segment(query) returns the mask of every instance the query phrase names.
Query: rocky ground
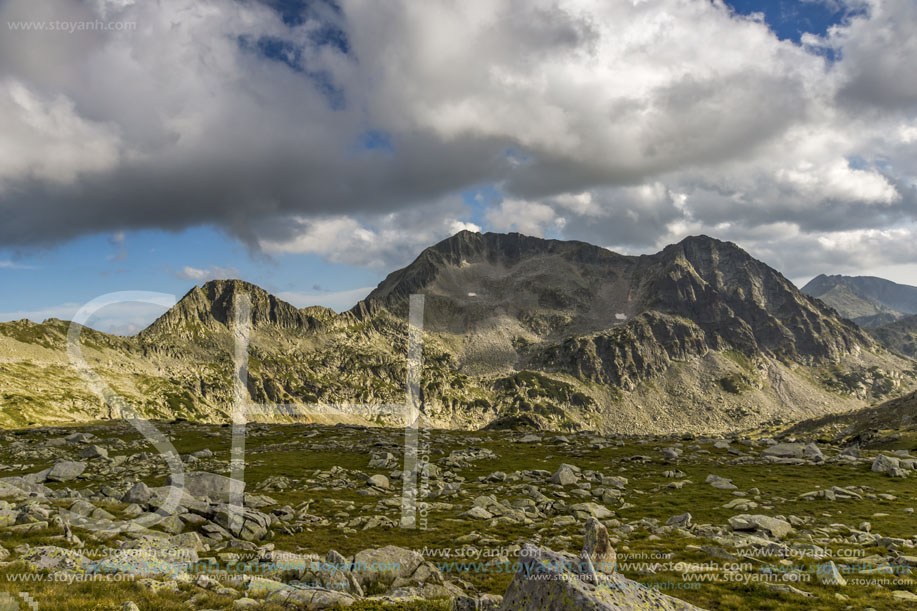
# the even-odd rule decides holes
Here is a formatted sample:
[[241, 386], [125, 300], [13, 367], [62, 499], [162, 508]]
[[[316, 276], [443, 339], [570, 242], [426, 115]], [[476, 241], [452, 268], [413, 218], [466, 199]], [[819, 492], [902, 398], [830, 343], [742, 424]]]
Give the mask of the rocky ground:
[[420, 431], [415, 528], [403, 528], [404, 429], [306, 425], [248, 425], [245, 439], [244, 510], [229, 504], [231, 427], [183, 422], [157, 425], [176, 449], [184, 480], [181, 490], [166, 458], [126, 421], [92, 425], [0, 431], [0, 609], [27, 608], [32, 601], [41, 609], [405, 609], [692, 609], [902, 609], [917, 606], [917, 543], [915, 443], [913, 436], [891, 436], [888, 443], [861, 448], [826, 441], [740, 437], [635, 437], [545, 433]]

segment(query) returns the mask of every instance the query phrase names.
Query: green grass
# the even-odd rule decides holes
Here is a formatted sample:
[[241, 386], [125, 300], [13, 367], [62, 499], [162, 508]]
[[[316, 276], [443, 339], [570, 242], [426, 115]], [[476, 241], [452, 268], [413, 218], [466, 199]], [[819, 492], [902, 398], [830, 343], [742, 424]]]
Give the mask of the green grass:
[[[696, 454], [671, 462], [662, 460], [660, 450], [673, 440], [627, 439], [622, 445], [596, 449], [579, 436], [569, 444], [554, 443], [555, 434], [544, 434], [543, 444], [513, 444], [503, 432], [430, 432], [430, 444], [434, 461], [454, 450], [477, 446], [494, 451], [496, 458], [473, 462], [456, 473], [465, 479], [461, 496], [434, 500], [453, 504], [452, 510], [430, 510], [426, 529], [378, 528], [348, 532], [339, 528], [340, 501], [353, 503], [349, 518], [379, 514], [398, 522], [401, 508], [377, 506], [382, 497], [358, 495], [359, 488], [323, 489], [307, 483], [317, 471], [336, 466], [346, 469], [349, 481], [358, 482], [357, 473], [390, 473], [367, 468], [372, 452], [390, 451], [401, 459], [398, 448], [371, 442], [403, 443], [404, 430], [357, 429], [308, 425], [281, 425], [268, 427], [252, 426], [248, 429], [245, 478], [250, 492], [257, 492], [257, 484], [270, 476], [283, 475], [299, 482], [284, 492], [265, 492], [281, 505], [299, 506], [310, 500], [310, 513], [329, 519], [328, 526], [315, 525], [295, 534], [276, 533], [270, 542], [279, 550], [325, 555], [330, 548], [347, 555], [369, 548], [394, 545], [411, 549], [456, 547], [458, 538], [477, 532], [490, 542], [471, 545], [509, 546], [539, 537], [543, 543], [565, 536], [569, 541], [556, 547], [574, 552], [583, 544], [579, 525], [553, 526], [551, 520], [531, 526], [500, 524], [458, 518], [479, 494], [495, 494], [500, 501], [522, 498], [521, 492], [503, 484], [478, 484], [476, 480], [499, 470], [509, 474], [534, 468], [554, 472], [562, 462], [629, 479], [623, 500], [633, 506], [607, 505], [624, 524], [651, 517], [663, 524], [671, 516], [690, 511], [695, 523], [721, 525], [738, 512], [721, 507], [736, 496], [703, 483], [708, 473], [731, 479], [741, 490], [760, 489], [759, 507], [750, 513], [800, 517], [814, 533], [837, 522], [856, 527], [861, 521], [871, 522], [873, 532], [907, 538], [917, 533], [913, 516], [903, 510], [914, 505], [917, 478], [893, 479], [870, 471], [868, 465], [726, 465], [732, 456], [707, 444], [708, 454]], [[792, 584], [815, 595], [811, 600], [774, 592], [759, 583], [702, 583], [698, 589], [665, 592], [709, 609], [839, 609], [872, 607], [880, 611], [901, 609], [902, 601], [892, 599], [888, 590], [872, 586], [837, 588], [812, 582]], [[36, 582], [27, 587], [45, 609], [117, 609], [124, 600], [133, 600], [144, 609], [187, 609], [187, 599], [200, 589], [184, 585], [178, 593], [154, 593], [137, 583], [62, 583]], [[206, 448], [214, 450], [216, 463], [206, 463], [208, 470], [228, 473], [230, 429], [219, 425], [157, 424], [172, 434], [176, 449], [183, 454]], [[616, 546], [620, 554], [671, 554], [672, 562], [710, 563], [711, 557], [688, 546], [717, 544], [704, 538], [665, 537], [654, 541], [649, 532], [640, 528]], [[894, 500], [866, 499], [859, 501], [798, 500], [799, 494], [833, 486], [864, 486], [898, 497]], [[462, 579], [478, 592], [503, 593], [513, 575], [508, 573], [471, 571], [446, 577]], [[15, 534], [0, 531], [0, 544], [11, 550], [22, 543], [61, 545], [54, 528], [37, 533]], [[141, 438], [135, 430], [110, 424], [71, 427], [66, 431], [87, 430], [111, 442], [117, 437], [130, 444]], [[684, 581], [681, 574], [661, 570], [651, 576], [623, 568], [624, 575], [650, 585]], [[435, 601], [388, 607], [369, 601], [351, 609], [446, 610], [446, 603]], [[6, 578], [23, 567], [11, 563], [0, 569], [0, 591], [14, 591], [20, 585]], [[663, 471], [678, 468], [693, 482], [678, 490], [665, 487], [674, 480], [662, 476]], [[229, 608], [230, 598], [208, 594], [198, 607]], [[78, 480], [65, 484], [71, 488], [96, 487], [101, 483]], [[400, 498], [399, 480], [392, 478], [391, 498]], [[115, 503], [105, 508], [119, 516], [124, 505]], [[0, 447], [0, 463], [14, 461]], [[650, 462], [633, 462], [633, 455], [650, 456]], [[148, 478], [149, 485], [163, 484], [163, 476]], [[150, 446], [138, 445], [129, 452], [152, 451]], [[50, 463], [34, 464], [25, 471], [36, 471]], [[913, 447], [914, 439], [901, 437], [900, 443]], [[835, 592], [842, 592], [850, 601], [837, 601]], [[567, 503], [588, 501], [572, 495]], [[849, 547], [846, 543], [832, 543], [834, 549]], [[27, 430], [16, 437], [33, 439]], [[76, 532], [89, 542], [91, 533]], [[542, 484], [542, 490], [550, 494], [553, 488]], [[69, 601], [76, 594], [81, 602]], [[802, 562], [811, 569], [811, 559]]]

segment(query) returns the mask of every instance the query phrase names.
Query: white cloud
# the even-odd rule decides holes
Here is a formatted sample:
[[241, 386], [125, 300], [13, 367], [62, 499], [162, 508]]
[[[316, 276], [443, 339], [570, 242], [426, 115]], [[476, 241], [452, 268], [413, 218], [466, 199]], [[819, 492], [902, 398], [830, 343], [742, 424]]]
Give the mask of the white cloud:
[[11, 179], [31, 178], [59, 183], [71, 183], [81, 173], [110, 169], [117, 163], [119, 155], [119, 142], [113, 126], [88, 120], [79, 116], [73, 101], [64, 95], [43, 98], [21, 81], [0, 78], [0, 131], [5, 135], [0, 141], [0, 195]]
[[266, 236], [274, 233], [277, 237], [265, 237], [259, 241], [259, 247], [268, 254], [296, 253], [321, 255], [330, 262], [369, 267], [386, 270], [406, 264], [427, 247], [461, 230], [480, 231], [480, 226], [458, 219], [466, 213], [465, 204], [457, 198], [447, 198], [424, 208], [383, 215], [373, 215], [360, 218], [344, 215], [329, 216], [316, 218], [294, 217], [275, 225], [264, 226], [261, 230]]
[[197, 268], [190, 266], [185, 266], [173, 273], [179, 278], [192, 281], [197, 283], [201, 283], [216, 279], [231, 279], [238, 278], [240, 274], [238, 270], [232, 266], [223, 267], [212, 265], [205, 269]]
[[473, 223], [455, 220], [449, 224], [449, 232], [452, 234], [458, 233], [462, 231], [469, 231], [475, 233], [480, 233], [482, 229], [480, 226]]
[[545, 231], [551, 228], [558, 229], [563, 227], [566, 219], [557, 215], [554, 209], [546, 204], [515, 199], [507, 199], [500, 203], [498, 207], [488, 211], [486, 215], [487, 220], [497, 231], [513, 231], [535, 236], [543, 236]]
[[816, 168], [811, 162], [801, 162], [796, 168], [778, 170], [775, 177], [777, 181], [792, 188], [799, 196], [841, 201], [886, 204], [890, 204], [900, 199], [901, 196], [889, 180], [873, 169], [869, 171], [851, 168], [848, 163], [839, 160], [827, 167]]
[[[272, 253], [313, 253], [335, 262], [384, 268], [402, 264], [422, 248], [460, 228], [480, 230], [460, 207], [441, 203], [465, 189], [494, 184], [504, 198], [481, 215], [492, 228], [575, 238], [643, 250], [687, 231], [746, 237], [752, 247], [792, 226], [795, 235], [778, 238], [829, 253], [820, 237], [851, 231], [891, 231], [917, 218], [915, 135], [917, 88], [912, 73], [917, 60], [917, 5], [911, 0], [848, 0], [844, 6], [868, 10], [799, 45], [777, 39], [760, 17], [737, 17], [723, 2], [569, 0], [341, 1], [339, 13], [313, 7], [300, 24], [290, 25], [264, 3], [211, 3], [189, 0], [123, 3], [11, 0], [0, 7], [0, 19], [95, 18], [101, 6], [108, 20], [135, 21], [137, 31], [59, 37], [7, 31], [0, 41], [0, 239], [6, 245], [54, 242], [86, 233], [150, 226], [171, 229], [210, 223], [225, 227], [253, 248]], [[339, 27], [349, 52], [313, 42], [325, 27]], [[290, 64], [266, 58], [257, 49], [262, 41], [272, 40]], [[360, 144], [371, 131], [388, 145], [366, 150]], [[214, 271], [189, 269], [184, 277], [202, 280]]]

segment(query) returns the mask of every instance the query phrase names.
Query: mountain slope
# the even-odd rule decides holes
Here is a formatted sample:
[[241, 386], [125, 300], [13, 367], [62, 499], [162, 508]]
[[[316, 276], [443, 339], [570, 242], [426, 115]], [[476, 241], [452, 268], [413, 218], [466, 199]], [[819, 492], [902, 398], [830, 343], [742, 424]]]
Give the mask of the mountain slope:
[[867, 445], [882, 444], [899, 440], [904, 436], [906, 444], [917, 440], [917, 392], [882, 403], [877, 406], [865, 408], [842, 414], [834, 414], [804, 421], [787, 429], [786, 435], [827, 438], [838, 442], [863, 444]]
[[[838, 319], [828, 308], [800, 293], [788, 280], [734, 245], [702, 236], [684, 240], [652, 256], [626, 257], [589, 244], [532, 238], [516, 234], [477, 234], [465, 231], [423, 252], [413, 264], [392, 274], [353, 311], [360, 313], [386, 308], [396, 312], [411, 291], [427, 294], [427, 328], [463, 335], [463, 361], [471, 370], [480, 359], [490, 368], [499, 363], [509, 368], [525, 363], [548, 364], [564, 352], [564, 345], [595, 334], [606, 339], [622, 335], [611, 330], [626, 326], [644, 330], [638, 336], [621, 336], [623, 342], [672, 347], [675, 354], [702, 356], [707, 350], [734, 349], [750, 355], [762, 353], [811, 364], [819, 359], [837, 359], [860, 346], [871, 346], [872, 340], [855, 326]], [[627, 372], [614, 372], [613, 359], [596, 365], [608, 373], [607, 379], [622, 380]], [[697, 339], [680, 346], [680, 339], [692, 335]], [[481, 354], [480, 345], [489, 346], [488, 354]], [[582, 354], [575, 365], [582, 366]]]
[[[298, 309], [251, 284], [236, 280], [211, 282], [191, 290], [178, 304], [135, 338], [115, 338], [87, 331], [85, 355], [105, 380], [143, 415], [226, 421], [232, 408], [233, 303], [238, 295], [250, 296], [252, 331], [248, 363], [248, 390], [256, 419], [303, 419], [400, 425], [406, 373], [406, 315], [409, 294], [425, 294], [422, 391], [427, 419], [434, 427], [477, 428], [500, 422], [527, 422], [558, 429], [586, 428], [627, 432], [723, 431], [854, 408], [866, 401], [901, 392], [912, 384], [911, 363], [879, 350], [871, 337], [819, 301], [804, 295], [780, 274], [733, 245], [703, 236], [688, 238], [653, 255], [623, 256], [586, 243], [539, 239], [515, 234], [460, 233], [423, 251], [413, 263], [389, 275], [363, 302], [341, 315], [319, 308]], [[92, 396], [66, 363], [66, 323], [0, 323], [0, 423], [13, 424], [119, 416], [121, 412]]]
[[869, 329], [870, 334], [884, 346], [893, 351], [910, 358], [917, 358], [917, 316], [907, 316], [896, 321], [876, 328]]
[[802, 292], [820, 299], [846, 317], [865, 327], [874, 327], [889, 323], [905, 315], [917, 314], [917, 287], [899, 284], [880, 278], [867, 276], [819, 275], [804, 286]]

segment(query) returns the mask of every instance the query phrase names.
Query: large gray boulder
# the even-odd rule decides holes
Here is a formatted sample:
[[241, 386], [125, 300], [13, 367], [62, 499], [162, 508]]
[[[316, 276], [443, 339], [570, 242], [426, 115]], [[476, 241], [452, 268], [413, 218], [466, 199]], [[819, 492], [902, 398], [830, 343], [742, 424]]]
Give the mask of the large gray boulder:
[[364, 590], [371, 586], [388, 588], [398, 580], [409, 580], [420, 567], [425, 564], [423, 556], [415, 551], [395, 546], [386, 546], [381, 548], [369, 549], [358, 552], [353, 559], [353, 571]]
[[271, 520], [268, 515], [250, 509], [225, 505], [221, 505], [215, 510], [213, 521], [218, 525], [224, 528], [235, 537], [248, 541], [255, 541], [265, 538], [268, 534]]
[[47, 476], [47, 481], [58, 482], [65, 482], [74, 479], [83, 473], [87, 467], [86, 462], [72, 461], [59, 461], [53, 465]]
[[803, 456], [808, 459], [818, 462], [824, 461], [825, 459], [824, 455], [821, 451], [819, 447], [814, 443], [810, 443], [804, 447], [803, 452]]
[[122, 496], [122, 502], [129, 504], [144, 504], [150, 501], [152, 493], [148, 486], [143, 482], [138, 482]]
[[108, 458], [108, 451], [106, 448], [96, 445], [89, 445], [78, 452], [78, 456], [85, 459], [104, 458]]
[[54, 546], [40, 546], [29, 548], [20, 558], [32, 571], [45, 571], [85, 573], [91, 565], [91, 561], [77, 551]]
[[878, 455], [873, 462], [871, 468], [872, 472], [884, 473], [894, 477], [907, 477], [907, 473], [902, 468], [902, 462], [899, 458], [882, 455]]
[[608, 574], [614, 574], [617, 568], [616, 553], [610, 542], [606, 528], [597, 518], [589, 518], [586, 522], [585, 528], [583, 553], [589, 560], [597, 573]]
[[579, 475], [576, 468], [572, 465], [562, 464], [554, 474], [551, 479], [552, 483], [558, 484], [563, 486], [572, 485], [579, 481]]
[[803, 443], [779, 443], [761, 451], [762, 456], [770, 456], [782, 458], [803, 458], [806, 447]]
[[[230, 502], [230, 495], [231, 485], [235, 484], [240, 493], [244, 491], [245, 483], [222, 475], [206, 472], [184, 472], [184, 492], [198, 499], [206, 497], [215, 502], [224, 503]], [[168, 486], [178, 485], [177, 481], [173, 481], [171, 474], [167, 482]]]
[[731, 528], [736, 531], [763, 531], [778, 539], [782, 538], [789, 534], [793, 529], [790, 523], [780, 519], [758, 514], [753, 515], [747, 514], [742, 514], [731, 517], [728, 521]]
[[579, 558], [526, 544], [521, 551], [520, 567], [504, 595], [500, 610], [505, 611], [639, 611], [650, 609], [661, 611], [699, 611], [698, 607], [648, 588], [640, 583], [629, 580], [618, 573], [597, 575], [598, 582], [584, 577], [587, 571]]

